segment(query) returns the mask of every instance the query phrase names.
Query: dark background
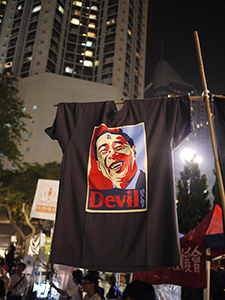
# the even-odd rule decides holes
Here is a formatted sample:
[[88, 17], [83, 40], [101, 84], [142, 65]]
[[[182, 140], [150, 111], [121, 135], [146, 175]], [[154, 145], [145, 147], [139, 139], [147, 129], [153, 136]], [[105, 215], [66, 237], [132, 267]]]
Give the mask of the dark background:
[[163, 44], [163, 59], [169, 63], [188, 84], [194, 85], [200, 95], [203, 91], [203, 87], [200, 74], [195, 41], [194, 38], [194, 31], [198, 32], [207, 84], [208, 89], [211, 93], [216, 95], [225, 94], [225, 2], [216, 0], [206, 0], [202, 1], [198, 0], [171, 0], [166, 1], [158, 0], [149, 0], [148, 17], [147, 45], [146, 56], [146, 66], [145, 87], [153, 80], [153, 73], [157, 63], [161, 60], [161, 50]]

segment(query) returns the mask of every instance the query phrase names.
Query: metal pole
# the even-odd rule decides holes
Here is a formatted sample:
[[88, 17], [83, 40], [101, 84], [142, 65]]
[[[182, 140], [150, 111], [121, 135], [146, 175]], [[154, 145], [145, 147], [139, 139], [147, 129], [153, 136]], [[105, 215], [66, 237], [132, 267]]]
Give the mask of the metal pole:
[[[225, 197], [224, 188], [221, 171], [216, 146], [214, 131], [213, 126], [212, 115], [209, 102], [209, 93], [207, 87], [206, 79], [204, 69], [201, 52], [200, 45], [200, 44], [197, 31], [195, 31], [194, 34], [195, 41], [196, 45], [199, 64], [200, 72], [201, 77], [204, 91], [204, 98], [208, 117], [210, 133], [213, 152], [215, 161], [215, 165], [217, 177], [220, 193], [222, 207], [223, 215], [223, 223], [225, 226]], [[204, 294], [204, 299], [205, 299], [209, 300], [210, 290], [210, 280], [208, 275], [207, 277], [207, 285], [206, 294]]]
[[210, 133], [213, 152], [215, 161], [215, 165], [217, 177], [220, 193], [222, 207], [223, 215], [223, 219], [224, 229], [225, 227], [225, 197], [224, 188], [220, 166], [216, 146], [215, 138], [213, 126], [212, 115], [209, 102], [209, 95], [207, 87], [206, 79], [204, 69], [201, 53], [200, 45], [197, 31], [195, 31], [194, 34], [199, 62], [200, 72], [201, 77], [204, 91], [204, 98], [208, 117]]

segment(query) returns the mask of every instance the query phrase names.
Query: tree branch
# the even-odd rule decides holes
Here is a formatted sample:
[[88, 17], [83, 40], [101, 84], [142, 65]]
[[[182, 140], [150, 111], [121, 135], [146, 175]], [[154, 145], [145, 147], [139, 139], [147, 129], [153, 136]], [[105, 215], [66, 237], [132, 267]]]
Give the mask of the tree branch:
[[31, 228], [32, 232], [32, 235], [35, 235], [36, 234], [36, 230], [35, 226], [29, 221], [31, 220], [28, 215], [25, 209], [25, 203], [23, 203], [22, 206], [22, 212], [24, 215], [27, 225]]
[[19, 235], [20, 235], [23, 240], [26, 240], [27, 237], [25, 236], [23, 232], [15, 222], [13, 219], [11, 210], [10, 209], [7, 205], [6, 208], [8, 214], [8, 218], [10, 222]]

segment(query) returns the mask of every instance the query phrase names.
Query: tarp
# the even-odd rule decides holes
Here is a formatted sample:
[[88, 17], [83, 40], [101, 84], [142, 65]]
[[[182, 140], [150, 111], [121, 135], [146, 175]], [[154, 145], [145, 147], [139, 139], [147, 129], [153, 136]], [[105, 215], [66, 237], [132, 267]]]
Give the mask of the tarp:
[[[161, 270], [133, 273], [133, 279], [142, 279], [150, 282], [153, 284], [172, 284], [179, 285], [184, 287], [199, 288], [206, 288], [206, 268], [205, 264], [206, 258], [206, 236], [212, 241], [215, 237], [214, 235], [222, 234], [223, 237], [222, 211], [219, 205], [215, 205], [206, 217], [202, 221], [199, 225], [187, 234], [180, 239], [181, 253], [181, 265], [174, 267]], [[212, 257], [214, 257], [213, 250], [212, 251]], [[225, 250], [219, 250], [221, 251], [225, 253]], [[222, 240], [224, 246], [224, 239], [223, 241]]]

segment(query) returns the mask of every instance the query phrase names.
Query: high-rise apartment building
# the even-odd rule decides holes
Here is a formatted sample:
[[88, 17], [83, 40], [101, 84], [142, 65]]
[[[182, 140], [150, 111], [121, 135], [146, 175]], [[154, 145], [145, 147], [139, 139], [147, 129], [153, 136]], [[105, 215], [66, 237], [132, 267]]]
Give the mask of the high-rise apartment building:
[[5, 12], [6, 5], [7, 1], [0, 0], [0, 33], [1, 35], [1, 30], [4, 16]]
[[17, 76], [22, 78], [46, 72], [82, 79], [115, 86], [121, 90], [124, 98], [142, 98], [144, 86], [145, 58], [148, 0], [85, 0], [81, 1], [63, 0], [10, 0], [7, 4], [0, 42], [0, 72], [7, 70], [11, 71]]

